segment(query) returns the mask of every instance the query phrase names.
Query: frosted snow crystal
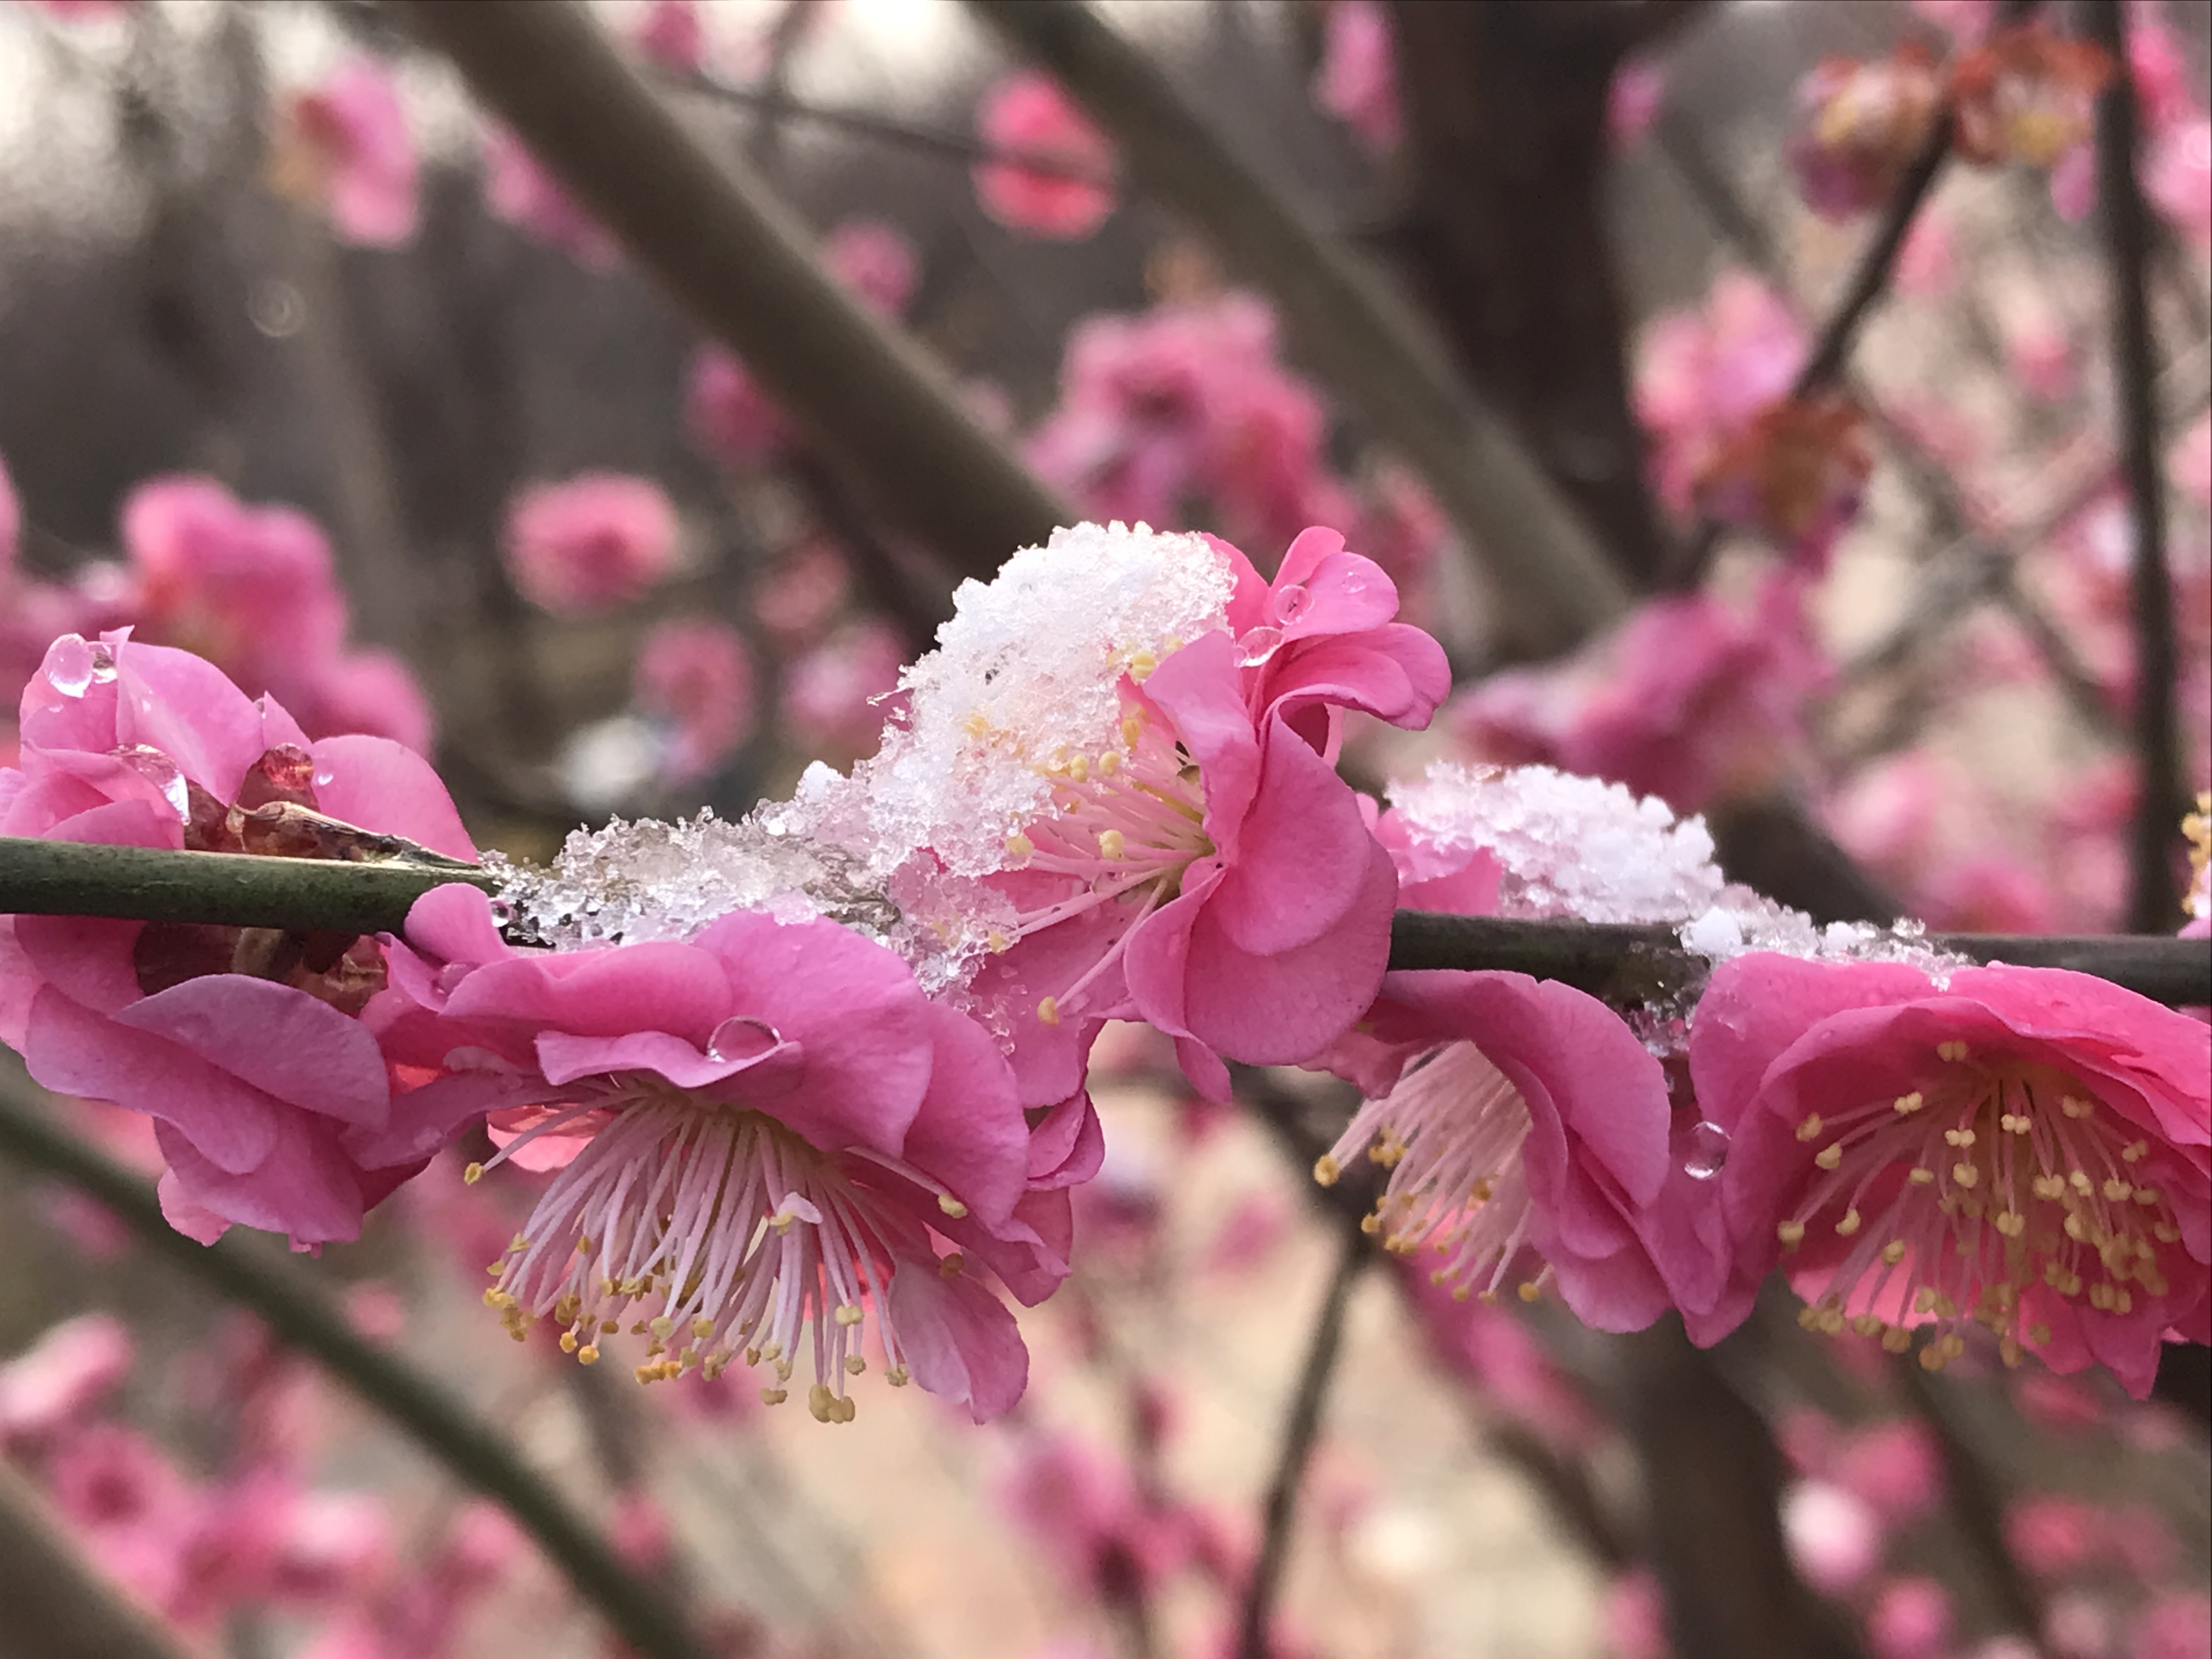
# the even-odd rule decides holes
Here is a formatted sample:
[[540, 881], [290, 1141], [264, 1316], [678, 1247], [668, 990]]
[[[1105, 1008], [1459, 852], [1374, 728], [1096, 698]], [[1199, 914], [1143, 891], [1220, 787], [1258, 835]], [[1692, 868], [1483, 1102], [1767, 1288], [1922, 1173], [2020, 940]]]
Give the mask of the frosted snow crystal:
[[705, 812], [680, 823], [616, 820], [599, 831], [574, 831], [549, 870], [533, 871], [490, 860], [507, 878], [497, 901], [515, 931], [561, 948], [691, 937], [715, 918], [738, 907], [834, 919], [899, 951], [933, 994], [958, 987], [1012, 911], [977, 878], [1005, 867], [1007, 838], [1044, 811], [1051, 783], [1042, 769], [1055, 758], [1104, 748], [1120, 720], [1119, 681], [1225, 623], [1232, 574], [1202, 538], [1116, 525], [1057, 530], [1045, 546], [1018, 551], [989, 583], [963, 582], [935, 648], [903, 673], [909, 706], [886, 727], [879, 753], [846, 777], [818, 764], [808, 769], [789, 801], [764, 804], [734, 823]]
[[1182, 645], [1226, 623], [1225, 606], [1234, 582], [1226, 562], [1200, 537], [1116, 524], [1057, 529], [1045, 545], [1018, 551], [990, 582], [965, 581], [955, 594], [955, 616], [939, 629], [938, 647], [906, 670], [901, 684], [911, 694], [905, 723], [887, 728], [879, 754], [856, 769], [853, 781], [873, 828], [877, 862], [892, 864], [927, 844], [951, 872], [974, 877], [1004, 866], [1006, 838], [1040, 816], [1051, 785], [1041, 769], [1057, 757], [1096, 751], [1106, 744], [1120, 716], [1117, 686], [1124, 671], [1162, 659]]
[[1704, 913], [1720, 901], [1725, 882], [1712, 860], [1713, 843], [1701, 817], [1680, 821], [1657, 798], [1638, 798], [1624, 787], [1541, 767], [1503, 768], [1433, 763], [1421, 781], [1390, 785], [1390, 802], [1413, 836], [1448, 852], [1486, 848], [1503, 866], [1499, 915], [1528, 918], [1571, 916], [1598, 922], [1679, 921]]

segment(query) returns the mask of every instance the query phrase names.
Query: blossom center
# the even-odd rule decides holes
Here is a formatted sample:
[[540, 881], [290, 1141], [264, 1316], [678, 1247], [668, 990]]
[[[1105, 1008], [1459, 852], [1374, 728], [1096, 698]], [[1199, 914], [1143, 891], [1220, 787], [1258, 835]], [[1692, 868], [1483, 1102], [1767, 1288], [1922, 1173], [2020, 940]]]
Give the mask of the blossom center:
[[495, 1164], [536, 1136], [596, 1121], [590, 1139], [551, 1181], [505, 1256], [490, 1268], [498, 1282], [485, 1296], [518, 1340], [535, 1321], [550, 1316], [563, 1327], [560, 1346], [587, 1364], [599, 1360], [601, 1339], [623, 1330], [648, 1339], [639, 1381], [669, 1380], [695, 1369], [713, 1380], [736, 1358], [774, 1370], [763, 1401], [782, 1403], [795, 1366], [811, 1357], [810, 1408], [819, 1421], [850, 1421], [855, 1413], [846, 1383], [866, 1370], [862, 1328], [872, 1317], [892, 1386], [904, 1385], [910, 1375], [890, 1307], [893, 1270], [958, 1273], [963, 1264], [957, 1252], [939, 1260], [924, 1228], [865, 1182], [866, 1164], [933, 1192], [947, 1216], [964, 1216], [966, 1207], [937, 1182], [901, 1161], [864, 1152], [827, 1154], [763, 1112], [704, 1098], [646, 1074], [599, 1077], [504, 1148]]
[[[1410, 1257], [1425, 1243], [1445, 1261], [1429, 1274], [1432, 1285], [1450, 1286], [1458, 1300], [1479, 1292], [1484, 1301], [1492, 1301], [1528, 1235], [1534, 1208], [1521, 1156], [1531, 1124], [1525, 1100], [1474, 1043], [1457, 1041], [1413, 1061], [1388, 1096], [1364, 1103], [1333, 1149], [1316, 1164], [1316, 1177], [1323, 1186], [1334, 1183], [1347, 1160], [1364, 1147], [1369, 1159], [1389, 1172], [1386, 1189], [1363, 1225], [1395, 1255]], [[1523, 1299], [1535, 1299], [1541, 1278], [1519, 1287]]]
[[1893, 1099], [1869, 1101], [1830, 1121], [1811, 1114], [1797, 1126], [1799, 1140], [1822, 1143], [1813, 1162], [1822, 1173], [1778, 1231], [1785, 1249], [1796, 1249], [1816, 1218], [1852, 1243], [1835, 1271], [1829, 1292], [1800, 1316], [1808, 1328], [1877, 1335], [1895, 1353], [1911, 1346], [1910, 1324], [1932, 1322], [1937, 1328], [1920, 1362], [1936, 1370], [1965, 1351], [1955, 1324], [1969, 1318], [1996, 1334], [2007, 1364], [2018, 1364], [2025, 1343], [2047, 1344], [2052, 1333], [2027, 1309], [2035, 1291], [2118, 1316], [2133, 1312], [2136, 1294], [2166, 1295], [2165, 1253], [2181, 1239], [2171, 1197], [2154, 1182], [2151, 1143], [2100, 1103], [2082, 1081], [2045, 1064], [1975, 1056], [1963, 1041], [1937, 1044], [1936, 1065], [1917, 1088]]

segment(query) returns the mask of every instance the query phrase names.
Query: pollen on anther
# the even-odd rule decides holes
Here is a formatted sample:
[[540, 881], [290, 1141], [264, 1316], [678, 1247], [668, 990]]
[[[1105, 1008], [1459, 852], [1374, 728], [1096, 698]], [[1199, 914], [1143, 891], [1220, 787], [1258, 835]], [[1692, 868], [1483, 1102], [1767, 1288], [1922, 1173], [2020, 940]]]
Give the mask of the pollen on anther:
[[1855, 1207], [1847, 1210], [1844, 1218], [1837, 1224], [1835, 1231], [1840, 1236], [1848, 1237], [1853, 1236], [1860, 1230], [1862, 1219], [1859, 1211]]
[[1777, 1237], [1786, 1249], [1793, 1249], [1800, 1243], [1804, 1237], [1806, 1230], [1803, 1223], [1794, 1220], [1781, 1222], [1777, 1228]]
[[485, 1172], [483, 1164], [477, 1162], [471, 1162], [464, 1169], [463, 1176], [465, 1184], [473, 1186], [482, 1180]]
[[1967, 1044], [1962, 1041], [1953, 1039], [1938, 1044], [1936, 1050], [1939, 1059], [1954, 1063], [1963, 1061], [1968, 1057], [1969, 1051]]
[[1809, 1113], [1797, 1127], [1796, 1133], [1797, 1139], [1802, 1142], [1809, 1142], [1819, 1135], [1822, 1127], [1822, 1120], [1819, 1113]]
[[948, 1193], [946, 1194], [939, 1194], [937, 1200], [940, 1211], [950, 1218], [957, 1219], [963, 1218], [969, 1213], [968, 1206]]
[[1895, 1111], [1900, 1115], [1909, 1115], [1921, 1109], [1924, 1103], [1923, 1094], [1917, 1090], [1896, 1098], [1893, 1103]]
[[1041, 999], [1036, 1006], [1036, 1017], [1041, 1023], [1048, 1026], [1055, 1027], [1060, 1024], [1060, 1017], [1059, 1005], [1056, 998], [1047, 996]]
[[1818, 1167], [1825, 1170], [1832, 1171], [1838, 1168], [1842, 1160], [1843, 1150], [1840, 1144], [1831, 1144], [1816, 1155], [1814, 1161]]
[[1334, 1156], [1324, 1154], [1316, 1159], [1313, 1170], [1314, 1178], [1318, 1184], [1326, 1187], [1332, 1186], [1341, 1176], [1341, 1166]]

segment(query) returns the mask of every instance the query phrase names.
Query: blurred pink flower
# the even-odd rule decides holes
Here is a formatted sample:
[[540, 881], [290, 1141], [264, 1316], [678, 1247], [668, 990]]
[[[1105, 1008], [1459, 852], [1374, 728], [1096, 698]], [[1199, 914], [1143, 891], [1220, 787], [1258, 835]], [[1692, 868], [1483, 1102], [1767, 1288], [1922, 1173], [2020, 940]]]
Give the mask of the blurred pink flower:
[[1781, 550], [1795, 566], [1816, 575], [1825, 574], [1835, 542], [1856, 515], [1873, 462], [1863, 410], [1846, 393], [1815, 392], [1803, 398], [1785, 398], [1762, 409], [1710, 454], [1692, 481], [1692, 498], [1705, 516], [1759, 533]]
[[1996, 19], [1998, 0], [1911, 0], [1912, 9], [1919, 15], [1952, 36], [1955, 44], [1965, 46], [1977, 41]]
[[707, 47], [705, 27], [697, 0], [649, 0], [634, 26], [631, 38], [645, 58], [665, 70], [684, 74], [698, 72], [703, 67]]
[[1899, 293], [1918, 300], [1933, 300], [1950, 292], [1957, 284], [1958, 272], [1949, 218], [1929, 206], [1917, 215], [1899, 254], [1895, 280]]
[[1144, 1597], [1187, 1562], [1192, 1540], [1177, 1512], [1148, 1503], [1126, 1467], [1071, 1436], [1061, 1434], [1036, 1438], [1022, 1447], [1001, 1485], [1001, 1500], [1026, 1539], [1048, 1556], [1066, 1578], [1086, 1595], [1110, 1605]]
[[2079, 384], [2079, 371], [2070, 341], [2063, 330], [2048, 317], [2041, 317], [2008, 332], [2005, 343], [2008, 368], [2013, 379], [2031, 395], [2045, 402], [2059, 402], [2074, 394]]
[[750, 656], [742, 636], [727, 624], [703, 618], [673, 618], [655, 625], [641, 644], [633, 675], [633, 699], [639, 708], [670, 724], [672, 738], [668, 775], [673, 782], [688, 783], [708, 775], [744, 740], [754, 723], [755, 678]]
[[1833, 57], [1823, 62], [1799, 84], [1800, 125], [1789, 141], [1788, 154], [1805, 204], [1821, 217], [1844, 221], [1888, 202], [1914, 156], [1923, 146], [1942, 106], [1943, 90], [1934, 56], [1921, 41], [1908, 40], [1888, 58], [1863, 61]]
[[1322, 60], [1315, 76], [1314, 95], [1322, 108], [1349, 126], [1364, 149], [1379, 153], [1395, 149], [1403, 133], [1397, 90], [1394, 40], [1390, 22], [1379, 0], [1334, 0], [1326, 13]]
[[2008, 1362], [2031, 1351], [2062, 1373], [2101, 1363], [2139, 1396], [2148, 1389], [2166, 1329], [2191, 1335], [2212, 1327], [2206, 1264], [2212, 1257], [2212, 1055], [2196, 1022], [2098, 979], [2050, 969], [1961, 968], [1941, 988], [1905, 964], [1808, 960], [1756, 952], [1718, 967], [1691, 1024], [1690, 1063], [1701, 1106], [1732, 1138], [1722, 1190], [1740, 1267], [1755, 1279], [1779, 1259], [1807, 1304], [1803, 1323], [1833, 1334], [1849, 1328], [1903, 1352], [1918, 1326], [1929, 1328], [1921, 1363], [1936, 1370], [1966, 1351], [1961, 1322], [1988, 1325]]
[[1544, 1263], [1521, 1284], [1524, 1298], [1556, 1279], [1562, 1298], [1583, 1322], [1606, 1331], [1638, 1330], [1678, 1306], [1695, 1340], [1715, 1341], [1748, 1311], [1748, 1295], [1730, 1297], [1724, 1232], [1713, 1205], [1670, 1153], [1673, 1111], [1661, 1066], [1619, 1017], [1595, 999], [1564, 985], [1506, 972], [1391, 974], [1364, 1023], [1382, 1042], [1416, 1039], [1435, 1046], [1410, 1063], [1388, 1095], [1367, 1100], [1315, 1173], [1327, 1185], [1363, 1152], [1389, 1172], [1371, 1227], [1391, 1253], [1408, 1258], [1432, 1249], [1438, 1258], [1428, 1277], [1455, 1295], [1490, 1296], [1525, 1273], [1524, 1249]]
[[2095, 1510], [2084, 1500], [2058, 1494], [2033, 1494], [2018, 1499], [2008, 1505], [2003, 1521], [2007, 1546], [2023, 1569], [2040, 1578], [2059, 1578], [2084, 1569], [2093, 1559], [2100, 1522]]
[[618, 252], [612, 237], [550, 177], [520, 139], [502, 127], [490, 126], [483, 134], [483, 149], [486, 172], [484, 185], [486, 204], [492, 215], [536, 240], [564, 252], [587, 267], [604, 270], [614, 265]]
[[2166, 465], [2175, 488], [2203, 507], [2212, 507], [2212, 412], [2206, 412], [2175, 440], [2168, 452]]
[[1883, 1586], [1867, 1617], [1867, 1634], [1872, 1659], [1946, 1659], [1956, 1650], [1952, 1644], [1954, 1617], [1950, 1598], [1937, 1580], [1923, 1577], [1893, 1579]]
[[1900, 1419], [1875, 1424], [1844, 1437], [1828, 1458], [1825, 1472], [1828, 1477], [1867, 1504], [1890, 1525], [1901, 1527], [1929, 1513], [1940, 1503], [1945, 1488], [1941, 1451], [1926, 1424], [1916, 1419]]
[[824, 240], [821, 254], [826, 269], [869, 307], [889, 319], [902, 316], [913, 297], [919, 277], [919, 260], [912, 242], [891, 225], [872, 218], [857, 217], [841, 222]]
[[1617, 150], [1626, 150], [1640, 143], [1656, 121], [1667, 94], [1667, 77], [1664, 65], [1653, 60], [1632, 58], [1623, 63], [1615, 71], [1607, 92], [1607, 127], [1608, 140]]
[[2134, 1659], [2212, 1659], [2212, 1601], [2201, 1592], [2169, 1592], [2156, 1598], [2137, 1616], [2132, 1628], [2129, 1650]]
[[81, 1423], [128, 1375], [134, 1361], [134, 1346], [128, 1328], [110, 1314], [83, 1314], [50, 1327], [32, 1346], [0, 1365], [0, 1448], [18, 1457], [37, 1450]]
[[509, 503], [505, 547], [508, 572], [523, 596], [548, 611], [562, 614], [606, 610], [633, 599], [668, 574], [676, 560], [679, 528], [675, 510], [660, 488], [647, 479], [610, 473], [584, 473], [562, 483], [532, 485]]
[[519, 953], [500, 941], [481, 891], [452, 885], [417, 902], [374, 1019], [395, 1053], [425, 1065], [468, 1064], [398, 1098], [383, 1151], [392, 1158], [421, 1157], [489, 1110], [501, 1161], [554, 1170], [489, 1297], [513, 1330], [546, 1317], [563, 1328], [562, 1349], [596, 1361], [602, 1334], [635, 1317], [650, 1328], [641, 1380], [720, 1371], [738, 1357], [775, 1368], [765, 1400], [780, 1402], [793, 1368], [812, 1351], [811, 1413], [821, 1421], [850, 1420], [849, 1378], [865, 1370], [862, 1325], [871, 1323], [894, 1386], [911, 1378], [988, 1420], [1020, 1397], [1028, 1362], [1012, 1318], [963, 1259], [988, 1267], [1025, 1302], [1048, 1295], [1066, 1267], [1028, 1217], [1064, 1238], [1065, 1193], [1030, 1191], [1030, 1140], [1005, 1060], [983, 1028], [924, 996], [892, 952], [826, 920], [781, 923], [758, 912], [726, 915], [687, 944], [649, 943], [572, 952]]
[[[172, 1222], [204, 1241], [232, 1221], [289, 1233], [301, 1244], [356, 1236], [363, 1212], [409, 1174], [362, 1157], [361, 1136], [382, 1127], [389, 1103], [385, 1064], [374, 1039], [353, 1017], [383, 979], [383, 957], [373, 939], [70, 917], [0, 917], [0, 1036], [21, 1052], [33, 1077], [55, 1091], [112, 1102], [154, 1118], [167, 1172], [161, 1190]], [[21, 700], [22, 770], [0, 774], [0, 833], [133, 846], [329, 857], [358, 856], [362, 831], [401, 836], [447, 856], [472, 860], [475, 852], [437, 777], [417, 755], [386, 739], [352, 735], [310, 743], [273, 699], [252, 703], [211, 665], [183, 652], [132, 642], [118, 632], [94, 644], [71, 635], [56, 641]]]
[[2094, 127], [2094, 98], [2112, 76], [2113, 65], [2105, 52], [2093, 44], [2057, 35], [2039, 20], [2002, 27], [1958, 60], [1951, 73], [1954, 149], [1964, 160], [1982, 166], [2019, 164], [2050, 169], [2086, 143]]
[[1606, 1651], [1610, 1659], [1667, 1659], [1672, 1650], [1667, 1638], [1664, 1595], [1655, 1574], [1649, 1569], [1637, 1566], [1612, 1578], [1602, 1595], [1601, 1618]]
[[1758, 414], [1786, 394], [1806, 354], [1805, 333], [1787, 307], [1754, 275], [1730, 269], [1715, 278], [1702, 310], [1668, 313], [1649, 327], [1639, 352], [1634, 395], [1638, 416], [1652, 437], [1651, 469], [1662, 499], [1680, 512], [1691, 507], [1696, 483], [1723, 447]]
[[860, 754], [873, 750], [888, 711], [882, 702], [896, 692], [906, 655], [900, 635], [889, 624], [873, 619], [852, 622], [786, 665], [779, 712], [801, 742], [813, 749]]
[[[986, 93], [978, 111], [978, 130], [984, 142], [1006, 158], [977, 165], [973, 176], [981, 205], [994, 219], [1014, 230], [1054, 240], [1079, 240], [1091, 235], [1115, 209], [1116, 192], [1111, 180], [1115, 160], [1110, 144], [1069, 100], [1049, 75], [1026, 70], [1007, 76]], [[1060, 170], [1045, 172], [1022, 166], [1017, 157], [1059, 164]]]
[[1794, 1482], [1785, 1490], [1780, 1509], [1784, 1540], [1790, 1559], [1808, 1585], [1826, 1595], [1841, 1595], [1865, 1580], [1880, 1559], [1882, 1534], [1879, 1519], [1867, 1505], [1839, 1487], [1820, 1480]]
[[2212, 120], [2199, 113], [2193, 118], [2177, 121], [2154, 135], [2144, 165], [2143, 186], [2153, 204], [2202, 252], [2212, 246]]
[[690, 362], [684, 394], [684, 425], [694, 446], [712, 459], [731, 464], [757, 465], [779, 452], [790, 440], [792, 431], [781, 410], [752, 379], [739, 359], [720, 346], [702, 346]]
[[850, 586], [850, 570], [837, 544], [823, 538], [805, 542], [785, 556], [761, 582], [752, 596], [753, 612], [760, 623], [786, 647], [800, 647], [815, 641], [844, 605]]
[[417, 220], [417, 160], [396, 84], [389, 70], [376, 58], [352, 59], [317, 87], [295, 94], [285, 106], [274, 164], [280, 189], [324, 206], [339, 238], [365, 246], [395, 247], [413, 239]]

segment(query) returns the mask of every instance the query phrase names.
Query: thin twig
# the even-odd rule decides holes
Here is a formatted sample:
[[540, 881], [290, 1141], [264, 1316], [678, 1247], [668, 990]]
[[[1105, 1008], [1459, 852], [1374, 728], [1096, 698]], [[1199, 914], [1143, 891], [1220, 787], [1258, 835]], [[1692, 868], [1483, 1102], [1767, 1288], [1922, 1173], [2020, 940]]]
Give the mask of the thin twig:
[[665, 1597], [629, 1571], [567, 1500], [520, 1459], [501, 1432], [393, 1354], [363, 1340], [331, 1307], [331, 1299], [295, 1267], [251, 1238], [233, 1236], [207, 1248], [171, 1229], [155, 1195], [139, 1178], [65, 1131], [10, 1078], [0, 1084], [0, 1151], [95, 1200], [133, 1233], [145, 1248], [216, 1293], [259, 1316], [277, 1340], [307, 1355], [407, 1433], [453, 1477], [501, 1505], [613, 1631], [647, 1659], [709, 1659], [706, 1650], [668, 1607]]
[[2153, 339], [2147, 276], [2151, 243], [2150, 225], [2136, 170], [2139, 111], [2126, 49], [2126, 21], [2118, 0], [2087, 0], [2086, 24], [2114, 64], [2113, 79], [2098, 100], [2096, 139], [2100, 213], [2111, 262], [2114, 360], [2124, 475], [2127, 483], [2134, 536], [2132, 576], [2136, 641], [2134, 736], [2140, 782], [2131, 845], [2130, 926], [2142, 932], [2174, 927], [2179, 917], [2175, 825], [2185, 807], [2176, 702], [2178, 654], [2167, 558]]
[[951, 570], [988, 576], [1016, 548], [1041, 541], [1078, 515], [975, 418], [945, 367], [871, 311], [826, 273], [805, 228], [739, 155], [711, 153], [626, 63], [592, 16], [573, 0], [402, 0], [401, 8], [426, 39], [454, 59], [478, 97], [519, 135], [549, 172], [625, 244], [633, 259], [715, 337], [744, 359], [748, 370], [882, 514], [932, 548]]
[[1335, 1266], [1316, 1321], [1282, 1432], [1275, 1467], [1262, 1510], [1263, 1536], [1242, 1607], [1237, 1659], [1272, 1659], [1271, 1625], [1274, 1601], [1287, 1559], [1298, 1492], [1316, 1440], [1323, 1406], [1340, 1349], [1352, 1291], [1374, 1252], [1365, 1231], [1357, 1223], [1343, 1227]]
[[1421, 478], [1498, 586], [1501, 621], [1525, 650], [1560, 650], [1626, 614], [1631, 597], [1595, 539], [1501, 416], [1455, 378], [1432, 330], [1392, 290], [1240, 155], [1138, 48], [1085, 3], [1031, 4], [1021, 0], [967, 0], [970, 11], [1051, 71], [1119, 148], [1133, 175], [1148, 191], [1186, 216], [1239, 273], [1269, 294], [1310, 366]]
[[[316, 932], [398, 933], [415, 900], [436, 886], [460, 882], [496, 893], [504, 879], [500, 872], [466, 864], [356, 863], [0, 837], [0, 913], [81, 915]], [[1394, 918], [1391, 969], [1504, 969], [1626, 997], [1694, 988], [1707, 969], [1706, 959], [1682, 949], [1674, 926], [1480, 917], [1402, 910]], [[1929, 933], [1925, 944], [1975, 961], [2067, 969], [2101, 977], [2152, 999], [2191, 1006], [2212, 1002], [2212, 958], [2197, 944], [2167, 936], [2085, 936]]]
[[38, 1491], [0, 1458], [0, 1607], [5, 1610], [0, 1640], [10, 1659], [194, 1659], [195, 1650], [101, 1573]]

